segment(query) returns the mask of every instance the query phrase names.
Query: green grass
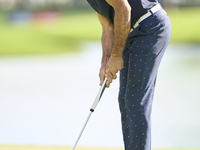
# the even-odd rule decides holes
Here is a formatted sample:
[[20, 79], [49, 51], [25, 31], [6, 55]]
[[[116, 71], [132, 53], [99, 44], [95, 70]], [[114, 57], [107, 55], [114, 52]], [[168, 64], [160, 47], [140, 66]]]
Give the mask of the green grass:
[[[14, 146], [4, 145], [0, 145], [0, 149], [3, 150], [70, 150], [73, 148], [71, 147], [56, 147], [50, 146], [52, 147], [48, 146]], [[98, 147], [99, 148], [86, 147], [88, 148], [84, 147], [76, 147], [76, 150], [123, 150], [123, 148], [100, 148]], [[188, 149], [190, 148], [184, 149], [178, 149], [162, 148], [158, 149], [157, 147], [156, 149], [154, 148], [151, 150], [200, 150], [198, 149]]]
[[[3, 150], [72, 150], [72, 147], [60, 147], [50, 146], [52, 147], [48, 146], [15, 146], [3, 145], [1, 146], [0, 144], [0, 149]], [[96, 148], [88, 147], [90, 148], [86, 147], [88, 148], [84, 147], [76, 147], [76, 150], [123, 150], [123, 148]]]
[[60, 19], [49, 26], [43, 24], [32, 22], [26, 25], [20, 26], [12, 25], [2, 21], [4, 16], [2, 14], [0, 17], [0, 55], [6, 55], [29, 54], [37, 54], [56, 53], [75, 52], [81, 49], [79, 44], [84, 41], [100, 40], [101, 28], [96, 17], [96, 14], [93, 12], [71, 13], [67, 13], [60, 18]]
[[[81, 50], [81, 43], [85, 41], [100, 41], [101, 35], [101, 27], [94, 11], [70, 11], [61, 16], [61, 18], [51, 26], [45, 26], [31, 21], [28, 25], [22, 26], [17, 26], [11, 25], [5, 22], [5, 15], [0, 13], [0, 56], [5, 55], [11, 55], [34, 54], [43, 54], [66, 53], [72, 53], [77, 52]], [[167, 10], [171, 20], [172, 26], [172, 34], [171, 43], [187, 44], [190, 43], [196, 44], [200, 44], [200, 21], [199, 16], [200, 12], [200, 8], [183, 8], [181, 9], [175, 9]]]
[[198, 7], [196, 8], [186, 8], [167, 10], [167, 11], [171, 21], [172, 27], [172, 34], [171, 43], [188, 44], [186, 43], [196, 44], [200, 44], [200, 18], [199, 20], [200, 8]]

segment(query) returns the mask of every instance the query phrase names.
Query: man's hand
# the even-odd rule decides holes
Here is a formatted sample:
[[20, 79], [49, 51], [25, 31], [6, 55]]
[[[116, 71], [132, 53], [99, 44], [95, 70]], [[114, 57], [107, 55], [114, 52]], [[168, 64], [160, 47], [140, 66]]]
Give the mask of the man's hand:
[[122, 69], [124, 64], [123, 65], [123, 60], [122, 56], [112, 56], [112, 54], [106, 66], [106, 72], [105, 77], [106, 77], [108, 81], [107, 80], [106, 86], [109, 87], [110, 85], [111, 82], [112, 84], [112, 80], [117, 78], [117, 75], [116, 75], [118, 72], [119, 71]]

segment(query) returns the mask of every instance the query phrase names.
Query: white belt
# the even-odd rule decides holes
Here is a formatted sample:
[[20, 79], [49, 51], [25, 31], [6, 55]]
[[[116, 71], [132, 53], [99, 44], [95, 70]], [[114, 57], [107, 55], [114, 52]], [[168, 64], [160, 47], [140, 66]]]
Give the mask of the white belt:
[[130, 29], [132, 30], [129, 32], [133, 31], [134, 28], [135, 29], [139, 24], [140, 23], [147, 18], [159, 10], [162, 9], [161, 5], [159, 4], [157, 4], [154, 6], [149, 10], [148, 11], [148, 12], [139, 18], [139, 19], [133, 26], [133, 29]]

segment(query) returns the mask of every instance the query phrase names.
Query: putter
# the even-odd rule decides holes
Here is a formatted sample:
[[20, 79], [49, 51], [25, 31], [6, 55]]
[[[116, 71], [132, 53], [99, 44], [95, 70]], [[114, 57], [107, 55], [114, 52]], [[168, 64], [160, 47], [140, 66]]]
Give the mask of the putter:
[[84, 126], [83, 126], [81, 131], [72, 150], [74, 150], [83, 132], [88, 122], [91, 115], [94, 111], [98, 103], [99, 102], [102, 95], [105, 89], [107, 80], [106, 77], [101, 87], [100, 88], [98, 93], [96, 97], [90, 110], [90, 112], [85, 122]]

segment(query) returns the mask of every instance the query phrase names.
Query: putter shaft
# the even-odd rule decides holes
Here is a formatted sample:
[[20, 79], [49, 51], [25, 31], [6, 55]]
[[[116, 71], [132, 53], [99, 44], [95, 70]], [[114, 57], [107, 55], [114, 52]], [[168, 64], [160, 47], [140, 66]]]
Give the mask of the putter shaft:
[[101, 87], [100, 88], [98, 93], [94, 101], [90, 110], [90, 112], [85, 122], [84, 126], [83, 126], [81, 131], [78, 137], [74, 146], [72, 150], [74, 150], [83, 132], [88, 122], [90, 117], [91, 117], [91, 115], [94, 111], [98, 103], [99, 102], [102, 95], [105, 89], [107, 80], [106, 77]]
[[74, 150], [83, 132], [88, 122], [90, 117], [91, 117], [92, 112], [91, 110], [85, 122], [84, 126], [83, 126], [78, 138], [76, 141], [76, 142], [72, 150]]

